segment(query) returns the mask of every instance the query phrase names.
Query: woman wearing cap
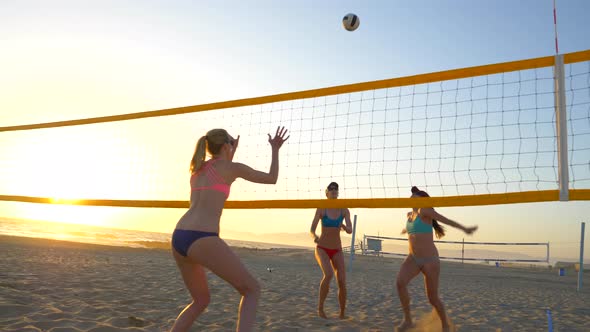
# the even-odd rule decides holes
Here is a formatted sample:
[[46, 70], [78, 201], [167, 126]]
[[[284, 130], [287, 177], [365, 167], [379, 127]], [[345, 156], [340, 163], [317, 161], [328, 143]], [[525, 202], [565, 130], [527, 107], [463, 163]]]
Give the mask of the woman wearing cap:
[[[406, 227], [402, 230], [402, 234], [408, 234], [409, 254], [402, 264], [398, 273], [396, 283], [398, 294], [404, 313], [404, 320], [397, 330], [404, 331], [413, 326], [410, 310], [410, 298], [407, 286], [411, 280], [421, 272], [424, 276], [426, 291], [429, 301], [440, 317], [443, 331], [449, 331], [449, 325], [443, 304], [438, 293], [440, 269], [440, 263], [438, 251], [434, 243], [433, 231], [438, 239], [445, 235], [445, 230], [438, 222], [461, 230], [470, 235], [477, 230], [477, 226], [466, 227], [440, 214], [431, 207], [415, 208], [407, 214]], [[428, 193], [412, 186], [412, 198], [429, 197]]]
[[[335, 272], [338, 286], [338, 296], [340, 308], [340, 319], [345, 318], [345, 310], [347, 293], [346, 288], [346, 280], [344, 260], [340, 236], [340, 231], [343, 230], [350, 235], [352, 232], [352, 226], [350, 218], [350, 213], [348, 209], [323, 209], [317, 208], [312, 222], [310, 232], [312, 237], [317, 245], [315, 251], [315, 257], [323, 273], [323, 277], [320, 283], [318, 307], [318, 315], [323, 318], [327, 318], [324, 309], [324, 303], [328, 293], [331, 280]], [[328, 199], [338, 199], [338, 183], [332, 182], [328, 186], [325, 192]], [[321, 230], [321, 236], [316, 236], [316, 229], [320, 220], [322, 225]]]

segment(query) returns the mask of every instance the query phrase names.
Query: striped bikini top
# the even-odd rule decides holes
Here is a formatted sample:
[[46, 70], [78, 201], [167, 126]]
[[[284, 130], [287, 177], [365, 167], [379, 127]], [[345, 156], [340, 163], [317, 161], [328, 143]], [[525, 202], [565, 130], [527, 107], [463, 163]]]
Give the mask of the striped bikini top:
[[[218, 159], [210, 159], [201, 166], [198, 171], [192, 174], [191, 179], [191, 191], [212, 190], [220, 192], [224, 194], [226, 199], [229, 197], [230, 191], [230, 185], [226, 183], [224, 179], [219, 175], [213, 166]], [[201, 174], [204, 173], [211, 185], [197, 187], [193, 186], [193, 178]]]

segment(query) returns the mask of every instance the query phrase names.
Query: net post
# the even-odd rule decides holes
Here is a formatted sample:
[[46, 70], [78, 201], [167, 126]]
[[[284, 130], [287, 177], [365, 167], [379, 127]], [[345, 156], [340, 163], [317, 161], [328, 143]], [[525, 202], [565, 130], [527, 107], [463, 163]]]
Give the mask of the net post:
[[462, 254], [461, 261], [463, 265], [464, 263], [464, 242], [465, 242], [463, 237], [462, 242]]
[[546, 261], [549, 265], [550, 261], [550, 244], [551, 243], [547, 242], [547, 250]]
[[353, 227], [351, 243], [351, 247], [350, 254], [348, 272], [351, 273], [352, 273], [352, 267], [355, 251], [354, 243], [355, 241], [356, 226], [357, 220], [357, 215], [354, 215]]
[[580, 247], [579, 266], [578, 277], [577, 290], [579, 293], [582, 289], [583, 277], [583, 271], [584, 269], [583, 264], [584, 244], [585, 226], [585, 222], [581, 222], [581, 234]]
[[568, 172], [567, 127], [565, 88], [565, 77], [564, 56], [557, 54], [555, 58], [554, 72], [555, 96], [556, 127], [557, 139], [558, 174], [559, 192], [559, 201], [569, 201], [569, 176]]

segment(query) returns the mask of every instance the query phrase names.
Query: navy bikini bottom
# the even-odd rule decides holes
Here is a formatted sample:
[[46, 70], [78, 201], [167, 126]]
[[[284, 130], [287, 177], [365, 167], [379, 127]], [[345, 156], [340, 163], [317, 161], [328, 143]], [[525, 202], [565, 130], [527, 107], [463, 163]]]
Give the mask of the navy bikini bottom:
[[183, 256], [186, 257], [188, 254], [188, 250], [191, 245], [196, 241], [202, 238], [213, 236], [219, 236], [219, 234], [214, 232], [209, 232], [189, 230], [175, 229], [172, 236], [172, 245], [175, 250]]

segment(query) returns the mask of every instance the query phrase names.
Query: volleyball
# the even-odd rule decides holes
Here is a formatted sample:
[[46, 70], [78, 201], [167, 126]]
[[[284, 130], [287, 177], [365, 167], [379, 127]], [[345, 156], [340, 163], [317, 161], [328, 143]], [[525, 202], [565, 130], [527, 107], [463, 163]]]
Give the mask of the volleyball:
[[350, 13], [343, 17], [342, 21], [344, 28], [348, 31], [353, 31], [357, 29], [359, 27], [360, 21], [357, 15]]

